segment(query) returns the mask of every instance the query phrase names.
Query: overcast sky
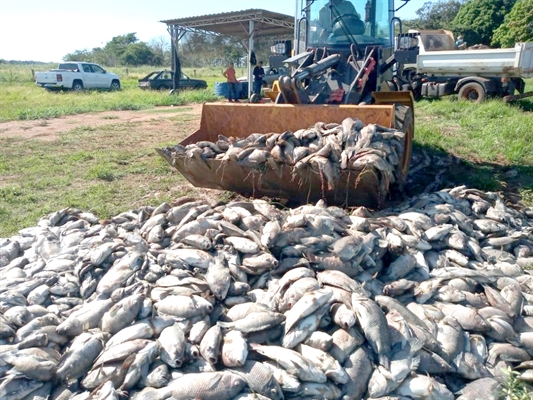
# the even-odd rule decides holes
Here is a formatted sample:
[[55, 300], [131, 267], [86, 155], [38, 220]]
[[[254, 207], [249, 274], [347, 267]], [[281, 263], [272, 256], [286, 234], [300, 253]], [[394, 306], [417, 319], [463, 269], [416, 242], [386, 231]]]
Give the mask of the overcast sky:
[[[215, 13], [237, 11], [254, 8], [264, 9], [294, 16], [296, 5], [296, 0], [0, 0], [0, 59], [11, 60], [28, 60], [50, 62], [59, 62], [67, 54], [77, 50], [90, 49], [103, 46], [115, 36], [136, 32], [138, 39], [145, 42], [161, 36], [167, 37], [166, 25], [158, 21]], [[399, 13], [400, 18], [413, 18], [417, 10], [424, 4], [425, 0], [411, 0]]]

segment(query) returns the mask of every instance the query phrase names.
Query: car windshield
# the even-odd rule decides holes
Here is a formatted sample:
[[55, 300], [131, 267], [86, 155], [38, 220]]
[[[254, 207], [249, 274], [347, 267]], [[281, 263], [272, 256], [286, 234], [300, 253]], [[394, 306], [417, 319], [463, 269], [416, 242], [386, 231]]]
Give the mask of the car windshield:
[[308, 45], [314, 47], [328, 44], [343, 43], [351, 43], [352, 39], [361, 44], [390, 44], [390, 35], [389, 22], [392, 17], [393, 0], [315, 0], [308, 9], [309, 27]]
[[159, 73], [159, 71], [155, 71], [157, 72], [153, 72], [148, 75], [143, 79], [145, 80], [152, 80], [156, 78], [156, 77]]

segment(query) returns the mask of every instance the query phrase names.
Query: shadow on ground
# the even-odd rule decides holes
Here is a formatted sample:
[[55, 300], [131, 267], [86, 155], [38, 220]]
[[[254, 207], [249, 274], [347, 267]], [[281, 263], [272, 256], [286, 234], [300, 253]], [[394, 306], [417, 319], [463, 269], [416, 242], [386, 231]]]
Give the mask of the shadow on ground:
[[422, 146], [414, 146], [410, 169], [406, 180], [405, 191], [400, 197], [404, 200], [423, 193], [427, 193], [462, 185], [486, 191], [492, 191], [503, 192], [508, 200], [514, 203], [519, 203], [523, 200], [520, 192], [525, 189], [533, 190], [533, 166], [504, 165], [460, 159], [446, 152]]

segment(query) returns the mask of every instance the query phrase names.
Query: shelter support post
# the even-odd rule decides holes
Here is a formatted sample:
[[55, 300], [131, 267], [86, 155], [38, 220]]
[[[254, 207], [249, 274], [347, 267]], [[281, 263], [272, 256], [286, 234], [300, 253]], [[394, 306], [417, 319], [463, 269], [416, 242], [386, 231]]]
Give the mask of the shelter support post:
[[186, 31], [175, 26], [169, 25], [167, 29], [171, 37], [171, 65], [173, 73], [173, 90], [179, 89], [179, 80], [181, 76], [181, 65], [178, 53], [178, 45], [181, 38], [182, 38]]
[[248, 47], [248, 63], [249, 61], [248, 70], [248, 99], [250, 99], [252, 92], [253, 85], [253, 81], [252, 66], [250, 62], [251, 58], [251, 55], [254, 50], [254, 38], [255, 24], [254, 20], [250, 20], [249, 23]]

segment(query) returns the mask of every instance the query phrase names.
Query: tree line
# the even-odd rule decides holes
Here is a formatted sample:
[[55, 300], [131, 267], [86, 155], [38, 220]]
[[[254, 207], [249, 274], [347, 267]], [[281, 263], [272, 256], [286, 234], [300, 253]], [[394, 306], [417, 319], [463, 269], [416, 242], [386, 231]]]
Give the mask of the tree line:
[[[533, 41], [533, 0], [443, 0], [436, 2], [427, 2], [416, 12], [416, 17], [402, 21], [404, 30], [411, 28], [416, 29], [449, 29], [457, 36], [461, 34], [468, 45], [481, 44], [493, 47], [513, 47], [516, 42]], [[137, 66], [142, 65], [171, 66], [171, 53], [170, 36], [154, 38], [148, 43], [139, 41], [135, 33], [129, 33], [114, 37], [103, 47], [73, 51], [64, 57], [64, 61], [88, 61], [110, 66]], [[186, 34], [180, 41], [178, 51], [182, 67], [190, 68], [213, 67], [222, 67], [231, 62], [240, 67], [245, 65], [247, 53], [242, 42], [235, 38], [210, 35], [198, 32]], [[260, 39], [255, 42], [256, 59], [267, 61], [272, 39]]]
[[533, 41], [533, 0], [450, 0], [435, 2], [426, 2], [416, 13], [417, 17], [412, 19], [403, 21], [404, 27], [416, 29], [449, 29], [457, 36], [461, 34], [468, 45], [481, 44], [493, 47], [513, 47], [515, 43]]
[[[114, 37], [103, 47], [75, 51], [64, 56], [63, 61], [80, 61], [93, 62], [108, 66], [138, 66], [142, 65], [171, 66], [171, 47], [170, 36], [161, 36], [153, 39], [148, 43], [139, 41], [134, 32]], [[223, 67], [232, 62], [238, 67], [243, 66], [246, 61], [247, 51], [238, 39], [229, 37], [210, 35], [204, 33], [195, 32], [187, 33], [179, 43], [178, 50], [181, 66], [189, 68], [214, 67]], [[258, 60], [268, 60], [270, 40], [260, 39], [255, 41], [255, 53]]]

